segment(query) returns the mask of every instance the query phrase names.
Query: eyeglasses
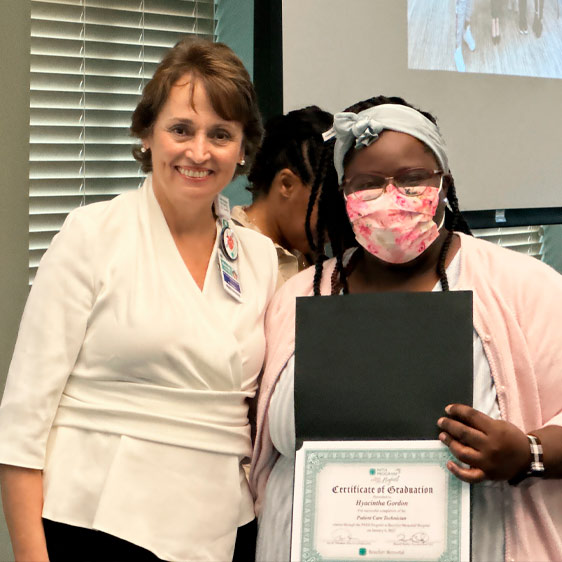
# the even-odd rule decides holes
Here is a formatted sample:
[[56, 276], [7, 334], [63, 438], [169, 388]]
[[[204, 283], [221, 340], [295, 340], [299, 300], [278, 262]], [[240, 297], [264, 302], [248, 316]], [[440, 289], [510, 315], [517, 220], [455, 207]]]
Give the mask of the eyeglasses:
[[391, 184], [396, 187], [401, 194], [410, 197], [422, 196], [428, 186], [437, 187], [436, 179], [439, 177], [441, 181], [444, 174], [442, 170], [431, 170], [423, 168], [415, 168], [407, 170], [396, 175], [387, 177], [377, 174], [359, 174], [343, 181], [342, 187], [345, 193], [348, 194], [369, 190], [371, 193], [369, 199], [375, 199], [381, 196], [385, 191], [388, 185]]

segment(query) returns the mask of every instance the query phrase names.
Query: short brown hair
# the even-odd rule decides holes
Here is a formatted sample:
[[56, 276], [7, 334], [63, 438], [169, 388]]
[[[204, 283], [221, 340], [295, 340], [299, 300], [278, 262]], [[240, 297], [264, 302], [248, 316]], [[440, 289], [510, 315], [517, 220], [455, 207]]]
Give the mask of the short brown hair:
[[[222, 118], [229, 121], [237, 121], [242, 124], [244, 136], [245, 164], [236, 168], [236, 174], [242, 174], [249, 170], [262, 139], [263, 128], [254, 88], [249, 75], [241, 61], [227, 45], [188, 37], [179, 41], [165, 56], [157, 68], [152, 78], [144, 87], [142, 97], [132, 115], [131, 132], [133, 136], [143, 140], [149, 135], [161, 109], [165, 103], [174, 84], [184, 75], [189, 73], [202, 82], [214, 110]], [[133, 147], [133, 156], [141, 165], [142, 171], [147, 173], [152, 171], [151, 151], [142, 152], [140, 144]]]

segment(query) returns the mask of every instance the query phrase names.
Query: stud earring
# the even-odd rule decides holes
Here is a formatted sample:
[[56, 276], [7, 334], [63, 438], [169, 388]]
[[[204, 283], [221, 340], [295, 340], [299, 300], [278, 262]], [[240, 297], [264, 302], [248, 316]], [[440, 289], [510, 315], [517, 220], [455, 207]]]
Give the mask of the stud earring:
[[147, 148], [144, 146], [142, 146], [140, 150], [143, 154], [147, 152]]
[[245, 159], [243, 159], [238, 163], [240, 166], [244, 166], [246, 162]]

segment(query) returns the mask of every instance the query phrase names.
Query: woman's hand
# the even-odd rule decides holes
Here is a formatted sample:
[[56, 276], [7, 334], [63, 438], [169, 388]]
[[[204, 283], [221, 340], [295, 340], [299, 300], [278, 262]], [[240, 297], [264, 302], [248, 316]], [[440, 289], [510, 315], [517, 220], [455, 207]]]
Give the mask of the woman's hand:
[[12, 543], [14, 555], [16, 562], [48, 562], [48, 555], [42, 521], [43, 489], [42, 471], [7, 465], [0, 465], [0, 481], [2, 489], [2, 502], [6, 520]]
[[508, 480], [527, 469], [530, 465], [531, 457], [529, 442], [525, 433], [509, 422], [493, 419], [469, 406], [460, 404], [453, 404], [445, 408], [448, 417], [440, 418], [437, 424], [442, 431], [439, 438], [457, 459], [470, 466], [464, 467], [451, 461], [447, 462], [447, 468], [462, 481], [473, 483], [489, 480]]

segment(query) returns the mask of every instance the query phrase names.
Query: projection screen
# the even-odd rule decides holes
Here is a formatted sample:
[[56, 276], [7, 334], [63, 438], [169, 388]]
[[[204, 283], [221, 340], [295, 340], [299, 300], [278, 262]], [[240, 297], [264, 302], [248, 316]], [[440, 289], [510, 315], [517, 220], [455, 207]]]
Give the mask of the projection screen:
[[560, 0], [545, 0], [540, 32], [533, 27], [534, 0], [528, 0], [527, 33], [520, 32], [520, 17], [517, 0], [504, 0], [500, 21], [501, 41], [496, 44], [492, 39], [490, 0], [474, 0], [470, 20], [474, 51], [463, 36], [461, 48], [465, 70], [460, 72], [456, 63], [456, 9], [464, 0], [283, 0], [283, 90], [285, 111], [313, 104], [333, 112], [342, 110], [354, 102], [379, 94], [400, 96], [416, 106], [436, 115], [449, 149], [451, 167], [455, 180], [462, 210], [521, 209], [562, 206], [562, 20], [558, 12]]

